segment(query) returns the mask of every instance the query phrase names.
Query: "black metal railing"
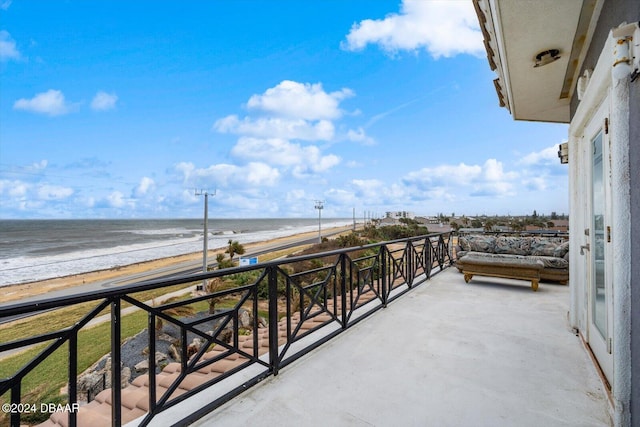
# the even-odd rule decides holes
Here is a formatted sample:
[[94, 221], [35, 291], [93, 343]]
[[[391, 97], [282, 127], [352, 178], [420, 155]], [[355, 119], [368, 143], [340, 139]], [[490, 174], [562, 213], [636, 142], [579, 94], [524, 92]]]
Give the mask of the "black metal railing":
[[[37, 303], [19, 303], [3, 305], [0, 309], [0, 319], [12, 316], [33, 314], [46, 310], [72, 307], [82, 303], [94, 304], [80, 320], [59, 330], [0, 344], [0, 352], [13, 351], [44, 343], [46, 347], [7, 378], [0, 380], [0, 396], [10, 395], [7, 403], [18, 410], [23, 400], [23, 379], [57, 350], [66, 344], [68, 367], [67, 403], [76, 409], [78, 400], [78, 334], [105, 309], [109, 309], [111, 326], [110, 339], [111, 374], [109, 387], [79, 409], [51, 415], [63, 419], [62, 424], [76, 426], [79, 418], [97, 405], [110, 405], [110, 418], [105, 422], [116, 427], [143, 416], [140, 425], [147, 425], [154, 416], [206, 389], [212, 391], [213, 399], [207, 405], [183, 418], [185, 424], [194, 421], [270, 375], [277, 375], [279, 370], [412, 289], [452, 263], [452, 234], [440, 233], [285, 259], [258, 264], [178, 277], [164, 278], [98, 291], [42, 300]], [[125, 389], [121, 376], [122, 346], [123, 303], [147, 312], [148, 356], [148, 373], [137, 378]], [[220, 290], [191, 295], [182, 300], [155, 305], [145, 302], [137, 293], [174, 286], [201, 283], [205, 280], [218, 282]], [[157, 324], [172, 325], [179, 333], [176, 345], [179, 361], [162, 367], [156, 362]], [[214, 385], [252, 367], [251, 378], [244, 378], [232, 390], [216, 395]], [[200, 310], [199, 316], [177, 315], [183, 307], [218, 307]], [[18, 427], [22, 418], [19, 410], [10, 413], [10, 425]], [[134, 407], [124, 401], [134, 396], [145, 395]], [[231, 280], [242, 276], [251, 280], [239, 286]], [[188, 343], [195, 338], [201, 344], [195, 349]]]

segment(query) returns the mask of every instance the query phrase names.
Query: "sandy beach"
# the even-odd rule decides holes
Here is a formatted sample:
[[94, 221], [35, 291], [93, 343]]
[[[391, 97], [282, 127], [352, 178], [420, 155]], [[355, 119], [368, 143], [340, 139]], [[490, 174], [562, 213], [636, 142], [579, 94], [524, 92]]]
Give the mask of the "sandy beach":
[[[0, 303], [5, 303], [54, 291], [91, 283], [124, 278], [142, 273], [188, 262], [202, 261], [202, 252], [193, 253], [132, 264], [115, 268], [38, 281], [12, 285], [2, 286], [0, 296]], [[244, 244], [245, 249], [248, 253], [306, 238], [317, 236], [317, 232], [308, 232], [264, 241]], [[343, 231], [350, 231], [353, 226], [345, 226], [323, 230], [323, 235]], [[213, 261], [218, 253], [223, 252], [224, 248], [208, 251], [208, 259]]]

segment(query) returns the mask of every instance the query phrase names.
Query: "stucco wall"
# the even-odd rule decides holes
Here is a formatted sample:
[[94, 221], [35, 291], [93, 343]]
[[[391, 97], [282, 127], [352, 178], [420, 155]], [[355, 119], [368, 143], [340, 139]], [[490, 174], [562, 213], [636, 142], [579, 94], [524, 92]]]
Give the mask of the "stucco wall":
[[[640, 270], [640, 223], [640, 77], [630, 87], [629, 93], [630, 97], [630, 122], [629, 131], [630, 139], [629, 158], [630, 164], [631, 212], [631, 311], [637, 315], [632, 316], [631, 337], [632, 379], [632, 415], [635, 426], [640, 426], [640, 318]], [[638, 6], [640, 10], [640, 1]]]
[[[629, 154], [631, 234], [630, 238], [631, 282], [630, 303], [631, 319], [630, 339], [631, 353], [631, 425], [640, 427], [640, 362], [640, 315], [640, 261], [640, 227], [640, 172], [640, 117], [640, 77], [634, 82], [629, 85]], [[582, 69], [580, 75], [584, 69], [594, 69], [599, 56], [611, 29], [623, 22], [635, 22], [640, 21], [640, 1], [634, 0], [605, 0], [596, 30]], [[575, 113], [579, 102], [575, 95], [571, 102], [571, 118]]]
[[[593, 38], [580, 73], [581, 76], [584, 69], [594, 69], [600, 54], [611, 29], [619, 25], [623, 22], [628, 22], [640, 21], [640, 2], [636, 0], [605, 0]], [[571, 117], [573, 117], [577, 108], [578, 102], [577, 96], [573, 96], [571, 103]]]

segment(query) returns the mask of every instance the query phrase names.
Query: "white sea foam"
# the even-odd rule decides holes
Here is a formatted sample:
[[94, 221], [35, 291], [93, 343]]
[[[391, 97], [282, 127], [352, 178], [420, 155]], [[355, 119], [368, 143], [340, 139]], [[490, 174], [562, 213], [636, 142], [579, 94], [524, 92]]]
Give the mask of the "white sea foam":
[[[80, 251], [54, 255], [6, 258], [0, 262], [0, 286], [37, 281], [52, 278], [107, 269], [168, 257], [202, 251], [203, 242], [201, 233], [195, 237], [171, 239], [166, 241], [141, 244], [136, 244], [86, 251]], [[290, 227], [274, 230], [233, 234], [233, 239], [243, 244], [263, 241], [286, 236], [317, 230], [316, 226], [306, 226], [302, 227]], [[208, 245], [209, 249], [223, 248], [227, 245], [230, 234], [210, 235]], [[338, 221], [330, 223], [323, 223], [323, 228], [327, 228], [348, 225], [348, 221]], [[176, 234], [174, 230], [151, 230], [144, 233], [169, 234]], [[185, 229], [185, 234], [194, 234]]]
[[151, 229], [131, 230], [129, 232], [134, 234], [145, 235], [187, 235], [197, 233], [196, 231], [187, 229], [187, 228], [182, 227], [180, 228]]

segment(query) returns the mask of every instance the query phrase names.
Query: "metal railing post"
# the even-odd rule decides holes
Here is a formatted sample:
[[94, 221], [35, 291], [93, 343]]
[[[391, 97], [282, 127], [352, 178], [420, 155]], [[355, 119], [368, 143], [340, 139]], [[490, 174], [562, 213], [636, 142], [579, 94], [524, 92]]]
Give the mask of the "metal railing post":
[[380, 248], [379, 255], [381, 259], [380, 266], [381, 266], [382, 286], [382, 304], [386, 309], [388, 297], [387, 289], [388, 285], [387, 280], [387, 266], [388, 258], [386, 251], [386, 246], [381, 246]]
[[429, 278], [431, 277], [431, 273], [433, 266], [433, 247], [430, 237], [426, 237], [423, 249], [424, 257], [426, 257], [424, 261], [426, 270], [426, 277]]
[[[341, 297], [341, 306], [342, 314], [341, 312], [342, 326], [343, 330], [347, 328], [347, 323], [348, 319], [347, 312], [347, 297], [346, 274], [346, 255], [341, 253], [340, 266], [340, 273], [341, 277], [340, 281]], [[353, 280], [351, 273], [349, 276], [351, 281]]]
[[148, 316], [148, 328], [149, 368], [148, 372], [149, 386], [149, 412], [151, 413], [155, 412], [156, 408], [156, 359], [155, 361], [156, 345], [155, 335], [156, 327], [156, 316], [150, 312]]
[[415, 250], [412, 241], [408, 241], [406, 247], [405, 253], [407, 254], [406, 271], [407, 284], [409, 288], [412, 288], [414, 279], [414, 258]]
[[436, 255], [437, 257], [439, 267], [442, 269], [442, 240], [440, 235], [438, 238], [438, 239]]
[[278, 374], [279, 369], [278, 338], [279, 333], [278, 326], [278, 312], [277, 271], [277, 267], [271, 266], [273, 267], [269, 267], [268, 278], [268, 293], [269, 299], [268, 303], [269, 321], [269, 362], [270, 368], [274, 376]]
[[120, 345], [121, 337], [121, 303], [120, 298], [116, 297], [111, 301], [111, 388], [112, 406], [111, 404], [112, 414], [112, 426], [117, 427], [121, 426], [122, 411], [121, 410], [121, 349]]
[[[11, 405], [15, 407], [19, 405], [21, 400], [21, 381], [17, 381], [11, 388]], [[20, 411], [11, 411], [10, 419], [11, 427], [18, 427], [21, 425], [20, 420]]]
[[[68, 390], [68, 401], [70, 405], [77, 403], [77, 353], [78, 349], [77, 344], [77, 331], [74, 331], [69, 338], [69, 348], [68, 346], [69, 355]], [[76, 427], [77, 423], [77, 412], [73, 410], [68, 413], [69, 421], [69, 425], [72, 427]]]

